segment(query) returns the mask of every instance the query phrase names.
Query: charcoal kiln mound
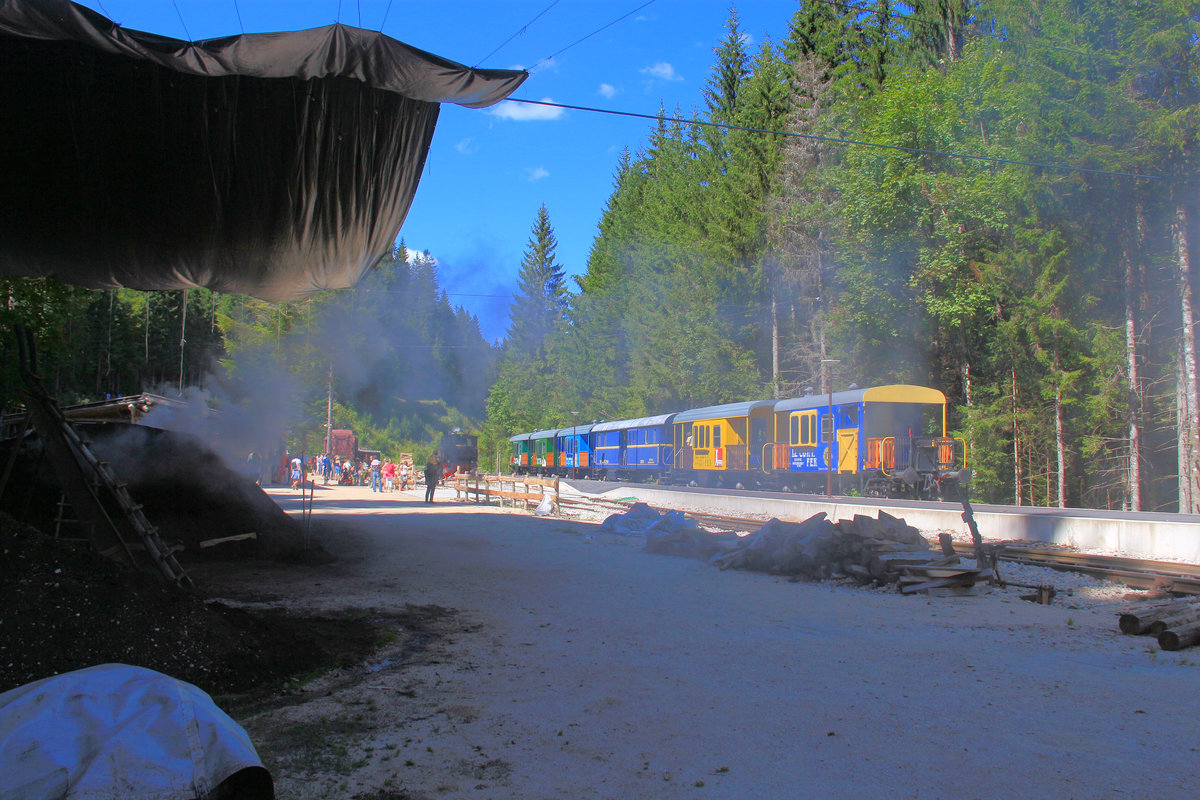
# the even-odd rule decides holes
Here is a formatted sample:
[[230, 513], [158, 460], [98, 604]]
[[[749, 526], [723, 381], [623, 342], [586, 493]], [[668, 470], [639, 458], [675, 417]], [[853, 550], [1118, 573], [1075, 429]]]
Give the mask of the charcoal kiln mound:
[[[217, 696], [255, 696], [274, 693], [289, 680], [340, 665], [359, 663], [376, 650], [388, 622], [359, 616], [295, 614], [275, 610], [247, 610], [176, 587], [147, 565], [139, 570], [100, 555], [69, 521], [56, 526], [62, 492], [35, 436], [22, 441], [0, 504], [0, 692], [55, 674], [106, 663], [121, 663], [149, 668], [188, 682]], [[142, 426], [78, 426], [94, 453], [108, 463], [167, 543], [184, 547], [177, 554], [186, 571], [189, 560], [267, 560], [321, 564], [332, 560], [317, 546], [306, 547], [303, 531], [251, 480], [226, 466], [218, 455], [196, 438]], [[250, 532], [256, 537], [201, 549], [199, 543]], [[16, 441], [0, 447], [0, 464], [6, 464]]]
[[[77, 425], [80, 436], [91, 443], [91, 450], [110, 467], [166, 542], [181, 547], [178, 560], [247, 558], [320, 560], [324, 557], [319, 548], [308, 547], [300, 524], [282, 511], [251, 478], [232, 468], [210, 447], [194, 435], [125, 424]], [[82, 534], [72, 526], [70, 510], [58, 511], [62, 488], [43, 456], [35, 435], [24, 441], [13, 473], [0, 501], [0, 509], [46, 533], [58, 530], [64, 537], [77, 537]], [[202, 543], [233, 539], [215, 546], [201, 547]]]
[[[184, 545], [186, 558], [209, 554], [227, 559], [232, 551], [269, 559], [301, 557], [306, 547], [300, 524], [284, 512], [252, 479], [229, 466], [219, 455], [196, 436], [141, 426], [107, 425], [91, 434], [95, 450], [128, 485], [129, 493], [144, 507], [145, 516], [162, 530], [164, 537]], [[247, 533], [255, 533], [255, 538], [211, 548], [200, 548], [200, 543]]]

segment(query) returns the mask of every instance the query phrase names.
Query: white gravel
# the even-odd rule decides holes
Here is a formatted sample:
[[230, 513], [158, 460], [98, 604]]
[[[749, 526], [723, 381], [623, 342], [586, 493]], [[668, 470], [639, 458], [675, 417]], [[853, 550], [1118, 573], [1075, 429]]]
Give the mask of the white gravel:
[[[269, 571], [251, 563], [212, 571], [215, 594], [232, 584], [302, 609], [338, 610], [444, 609], [441, 634], [410, 644], [402, 635], [378, 669], [316, 686], [242, 721], [275, 777], [278, 796], [307, 800], [402, 797], [418, 800], [551, 800], [834, 798], [878, 799], [1129, 798], [1146, 794], [1191, 797], [1196, 779], [1199, 656], [1192, 651], [1163, 652], [1148, 638], [1121, 635], [1111, 610], [1038, 605], [986, 587], [965, 597], [909, 596], [714, 568], [697, 560], [645, 554], [638, 537], [616, 537], [591, 524], [453, 502], [421, 503], [351, 490], [316, 512], [320, 539], [338, 561]], [[297, 501], [279, 497], [289, 511]]]

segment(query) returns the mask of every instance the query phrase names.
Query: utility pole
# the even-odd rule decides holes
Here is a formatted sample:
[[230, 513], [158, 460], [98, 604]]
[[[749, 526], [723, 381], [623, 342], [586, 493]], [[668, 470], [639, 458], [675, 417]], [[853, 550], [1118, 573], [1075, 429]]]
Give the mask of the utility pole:
[[571, 478], [574, 479], [576, 475], [576, 467], [579, 461], [579, 443], [576, 435], [578, 411], [570, 411], [573, 417], [572, 436], [572, 440], [574, 451], [574, 455], [571, 468]]
[[179, 389], [179, 394], [182, 398], [182, 394], [184, 375], [184, 353], [186, 342], [185, 336], [186, 330], [186, 320], [187, 300], [188, 290], [184, 289], [182, 292], [181, 334], [180, 345], [180, 366]]
[[834, 456], [834, 448], [836, 440], [836, 427], [834, 423], [832, 397], [833, 399], [833, 381], [832, 368], [834, 364], [840, 363], [840, 360], [832, 359], [822, 359], [821, 363], [825, 370], [825, 379], [828, 397], [829, 440], [827, 444], [826, 458], [827, 468], [827, 497], [832, 497], [832, 467]]
[[332, 407], [332, 388], [333, 366], [332, 361], [330, 362], [327, 389], [327, 415], [325, 445], [325, 454], [331, 454], [331, 429]]

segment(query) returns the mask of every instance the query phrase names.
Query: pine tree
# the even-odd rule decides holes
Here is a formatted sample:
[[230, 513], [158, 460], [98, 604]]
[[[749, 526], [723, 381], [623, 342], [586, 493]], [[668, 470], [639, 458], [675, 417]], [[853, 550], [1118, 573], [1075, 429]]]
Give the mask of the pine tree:
[[538, 210], [518, 277], [518, 291], [510, 305], [510, 320], [505, 347], [508, 354], [537, 362], [545, 360], [548, 339], [563, 324], [566, 307], [566, 289], [563, 267], [554, 260], [557, 243], [547, 210], [544, 204]]
[[748, 59], [745, 49], [745, 34], [740, 30], [737, 12], [732, 9], [726, 23], [726, 36], [714, 52], [717, 60], [702, 92], [709, 120], [718, 123], [727, 123], [731, 121], [739, 103], [739, 93], [750, 72], [747, 66]]

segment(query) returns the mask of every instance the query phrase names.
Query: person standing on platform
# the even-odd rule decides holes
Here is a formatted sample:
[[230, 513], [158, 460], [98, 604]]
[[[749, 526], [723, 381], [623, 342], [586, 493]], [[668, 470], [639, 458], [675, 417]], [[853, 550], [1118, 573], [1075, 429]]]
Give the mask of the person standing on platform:
[[378, 456], [373, 456], [369, 464], [370, 487], [372, 492], [382, 492], [381, 473], [382, 463]]
[[436, 455], [431, 455], [425, 466], [424, 474], [426, 486], [425, 499], [425, 503], [433, 503], [434, 494], [441, 472], [441, 464]]

